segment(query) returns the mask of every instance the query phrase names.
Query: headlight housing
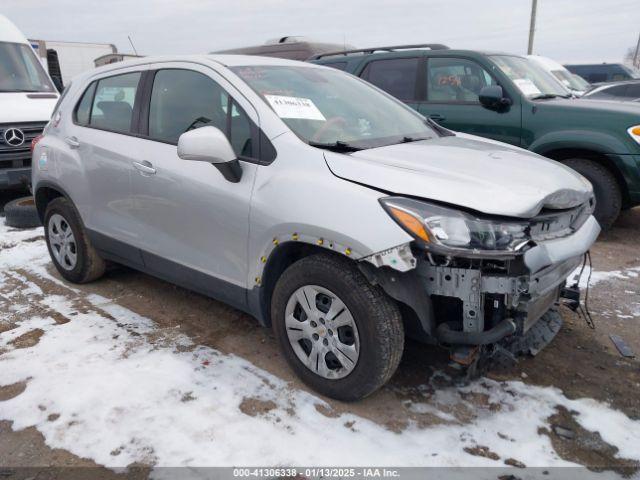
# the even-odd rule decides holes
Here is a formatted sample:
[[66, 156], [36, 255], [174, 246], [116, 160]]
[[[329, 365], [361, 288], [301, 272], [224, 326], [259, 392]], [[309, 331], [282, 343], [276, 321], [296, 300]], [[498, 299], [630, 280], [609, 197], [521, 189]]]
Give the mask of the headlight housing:
[[511, 256], [530, 241], [529, 230], [530, 224], [525, 221], [518, 221], [485, 219], [457, 210], [425, 202], [402, 197], [386, 197], [379, 200], [388, 214], [404, 229], [430, 250], [443, 253], [459, 252], [468, 255], [480, 254], [485, 255]]
[[640, 144], [640, 125], [636, 125], [629, 128], [627, 131], [632, 138], [638, 143]]

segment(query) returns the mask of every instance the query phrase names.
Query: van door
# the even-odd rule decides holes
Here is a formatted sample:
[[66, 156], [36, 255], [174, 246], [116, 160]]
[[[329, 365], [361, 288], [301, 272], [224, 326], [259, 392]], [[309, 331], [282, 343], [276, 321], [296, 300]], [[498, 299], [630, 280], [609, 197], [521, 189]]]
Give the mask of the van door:
[[429, 57], [426, 66], [426, 101], [419, 104], [418, 111], [449, 129], [490, 138], [515, 145], [520, 145], [521, 129], [521, 107], [519, 98], [512, 98], [513, 105], [501, 111], [489, 110], [479, 103], [479, 93], [484, 86], [498, 85], [497, 80], [483, 67], [473, 60], [456, 57]]
[[[209, 68], [192, 64], [175, 63], [153, 72], [146, 101], [148, 115], [142, 118], [142, 129], [146, 139], [131, 170], [133, 175], [134, 216], [138, 233], [137, 245], [142, 251], [146, 269], [155, 274], [238, 306], [244, 301], [247, 273], [247, 251], [250, 200], [257, 166], [257, 114], [246, 100], [236, 93], [231, 85]], [[180, 159], [177, 154], [177, 144], [181, 133], [204, 126], [214, 126], [226, 133], [241, 163], [242, 177], [238, 183], [229, 182], [212, 164]]]
[[[70, 162], [71, 165], [61, 170], [71, 177], [81, 172], [86, 178], [66, 179], [63, 183], [79, 193], [69, 192], [80, 211], [86, 226], [92, 233], [129, 244], [136, 234], [132, 226], [131, 165], [140, 153], [141, 140], [134, 136], [136, 120], [134, 114], [142, 71], [131, 71], [98, 79], [91, 83], [85, 91], [73, 114], [73, 123], [66, 128], [64, 140], [66, 152], [60, 155], [60, 161]], [[128, 260], [139, 262], [139, 257], [125, 255]], [[97, 246], [102, 246], [98, 237]], [[81, 185], [84, 191], [80, 195]]]

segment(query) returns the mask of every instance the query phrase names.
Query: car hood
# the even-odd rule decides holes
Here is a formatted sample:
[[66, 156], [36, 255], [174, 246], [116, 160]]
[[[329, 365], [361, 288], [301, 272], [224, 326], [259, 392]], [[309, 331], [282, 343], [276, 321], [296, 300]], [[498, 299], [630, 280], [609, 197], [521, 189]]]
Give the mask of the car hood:
[[27, 122], [47, 122], [50, 118], [58, 98], [58, 94], [41, 94], [35, 93], [31, 94], [20, 92], [0, 92], [0, 124]]
[[592, 196], [592, 187], [586, 179], [564, 165], [518, 148], [464, 134], [416, 142], [400, 144], [359, 151], [348, 155], [325, 151], [325, 158], [330, 169], [337, 177], [375, 188], [392, 194], [413, 196], [463, 207], [487, 214], [523, 218], [529, 218], [536, 215], [544, 208], [556, 209], [569, 208], [583, 203]]
[[637, 119], [640, 114], [640, 106], [617, 101], [589, 99], [588, 95], [575, 99], [565, 99], [561, 98], [533, 101], [538, 109], [543, 110], [548, 109], [552, 110], [561, 109], [564, 111], [579, 114], [583, 113], [588, 115], [592, 115], [596, 114], [601, 115], [605, 114], [616, 115], [626, 115], [633, 116]]

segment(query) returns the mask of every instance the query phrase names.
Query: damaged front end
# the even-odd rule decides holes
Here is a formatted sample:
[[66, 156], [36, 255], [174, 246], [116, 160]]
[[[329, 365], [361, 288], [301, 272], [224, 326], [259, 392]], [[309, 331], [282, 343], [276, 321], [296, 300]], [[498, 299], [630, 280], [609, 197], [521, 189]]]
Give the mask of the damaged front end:
[[447, 346], [452, 350], [452, 358], [462, 364], [470, 364], [480, 352], [493, 353], [502, 345], [523, 338], [559, 300], [568, 277], [576, 268], [599, 234], [600, 228], [592, 215], [594, 201], [589, 197], [572, 207], [559, 210], [544, 210], [531, 219], [485, 218], [443, 206], [400, 197], [387, 197], [381, 202], [390, 215], [415, 238], [415, 242], [367, 258], [369, 265], [363, 269], [369, 278], [382, 286], [389, 295], [406, 305], [416, 316], [425, 340]]

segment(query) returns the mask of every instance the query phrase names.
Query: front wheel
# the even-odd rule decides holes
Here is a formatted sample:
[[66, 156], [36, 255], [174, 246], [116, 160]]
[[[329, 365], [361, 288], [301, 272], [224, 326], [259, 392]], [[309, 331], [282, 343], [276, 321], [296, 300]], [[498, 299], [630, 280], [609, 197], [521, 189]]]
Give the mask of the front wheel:
[[592, 184], [595, 196], [596, 203], [594, 212], [594, 216], [604, 231], [610, 229], [620, 214], [622, 202], [622, 194], [618, 183], [613, 175], [609, 170], [593, 160], [575, 158], [566, 160], [562, 162], [582, 175]]
[[293, 264], [282, 274], [274, 290], [271, 309], [274, 332], [283, 353], [290, 366], [305, 383], [326, 396], [345, 401], [354, 401], [366, 397], [386, 383], [396, 370], [403, 352], [404, 334], [401, 316], [397, 305], [378, 287], [372, 286], [355, 266], [348, 260], [325, 254], [320, 254], [307, 257]]

